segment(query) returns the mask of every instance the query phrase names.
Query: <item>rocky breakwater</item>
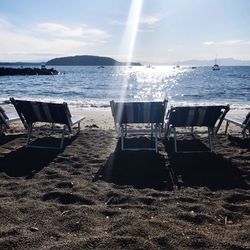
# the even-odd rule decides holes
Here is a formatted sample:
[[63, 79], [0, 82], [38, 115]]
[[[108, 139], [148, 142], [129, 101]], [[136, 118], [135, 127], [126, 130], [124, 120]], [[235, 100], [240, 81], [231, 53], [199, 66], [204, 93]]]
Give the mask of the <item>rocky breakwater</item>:
[[22, 75], [57, 75], [59, 72], [53, 68], [44, 68], [46, 67], [38, 68], [32, 68], [28, 67], [24, 68], [18, 68], [4, 67], [0, 67], [0, 76], [5, 76]]

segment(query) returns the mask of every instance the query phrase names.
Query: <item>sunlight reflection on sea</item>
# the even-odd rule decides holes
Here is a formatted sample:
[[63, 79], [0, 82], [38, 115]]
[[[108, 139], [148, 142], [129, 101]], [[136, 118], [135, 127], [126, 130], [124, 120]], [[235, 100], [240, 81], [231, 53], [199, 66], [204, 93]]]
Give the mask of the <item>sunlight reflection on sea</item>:
[[95, 66], [55, 66], [54, 68], [60, 71], [61, 75], [49, 76], [12, 76], [0, 77], [1, 92], [0, 95], [0, 101], [3, 102], [7, 100], [11, 97], [34, 100], [53, 101], [66, 101], [72, 106], [83, 108], [108, 108], [110, 99], [119, 100], [123, 89], [124, 79], [126, 77], [126, 87], [125, 100], [130, 101], [147, 101], [168, 99], [171, 105], [210, 104], [231, 104], [232, 108], [239, 109], [250, 109], [250, 67], [222, 67], [219, 72], [212, 71], [210, 67], [197, 67], [195, 70], [187, 66], [178, 68], [171, 66], [159, 66], [145, 67], [147, 66], [119, 67], [106, 66], [102, 69]]

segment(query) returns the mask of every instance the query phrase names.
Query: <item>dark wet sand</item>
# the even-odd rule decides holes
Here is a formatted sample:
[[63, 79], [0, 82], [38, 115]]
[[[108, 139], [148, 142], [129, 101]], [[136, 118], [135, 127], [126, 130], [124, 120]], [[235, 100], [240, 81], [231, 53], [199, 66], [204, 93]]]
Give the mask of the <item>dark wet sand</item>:
[[[160, 150], [158, 154], [151, 152], [121, 152], [113, 131], [86, 127], [78, 136], [66, 140], [66, 146], [62, 152], [51, 150], [28, 149], [24, 147], [24, 138], [19, 135], [0, 136], [0, 223], [0, 249], [167, 249], [250, 249], [250, 191], [250, 158], [249, 141], [223, 135], [219, 135], [215, 140], [213, 153], [174, 154], [172, 142], [160, 143]], [[183, 141], [180, 146], [184, 149], [188, 148], [203, 149], [205, 145], [198, 141]], [[142, 138], [136, 141], [130, 140], [132, 144], [139, 142], [144, 144], [150, 142]], [[50, 143], [58, 143], [58, 140], [41, 139]]]

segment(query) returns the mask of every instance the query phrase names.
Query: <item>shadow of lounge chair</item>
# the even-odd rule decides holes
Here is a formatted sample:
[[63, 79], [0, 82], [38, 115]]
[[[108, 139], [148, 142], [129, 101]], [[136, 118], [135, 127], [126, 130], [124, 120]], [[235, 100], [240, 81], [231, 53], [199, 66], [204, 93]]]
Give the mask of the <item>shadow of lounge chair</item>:
[[242, 128], [241, 134], [242, 133], [244, 139], [247, 135], [247, 130], [248, 132], [248, 136], [250, 133], [250, 113], [249, 111], [245, 118], [244, 117], [242, 118], [239, 117], [235, 118], [229, 117], [225, 117], [226, 124], [225, 129], [225, 134], [227, 134], [227, 131], [230, 124], [231, 123]]
[[[41, 148], [62, 149], [63, 147], [65, 133], [73, 134], [72, 128], [76, 125], [78, 126], [78, 133], [80, 130], [80, 122], [86, 117], [80, 116], [72, 116], [68, 107], [67, 103], [53, 103], [41, 102], [22, 100], [17, 100], [13, 98], [10, 98], [11, 103], [13, 104], [23, 124], [27, 131], [27, 140], [26, 147]], [[53, 131], [61, 133], [61, 137], [60, 146], [58, 147], [43, 146], [39, 146], [31, 144], [31, 136], [33, 130], [46, 130]], [[45, 127], [40, 125], [40, 123], [47, 123], [51, 124], [51, 127]], [[63, 126], [57, 127], [53, 126], [56, 124]], [[37, 124], [38, 122], [38, 126], [34, 126]]]
[[[205, 127], [208, 129], [209, 147], [211, 153], [213, 149], [212, 146], [212, 140], [214, 136], [218, 131], [221, 125], [226, 114], [230, 110], [229, 105], [226, 106], [193, 106], [173, 107], [168, 111], [166, 129], [165, 135], [169, 138], [173, 133], [174, 140], [174, 144], [175, 152], [178, 152], [177, 147], [177, 134], [189, 134], [194, 135], [194, 127]], [[191, 128], [191, 132], [177, 132], [177, 128]], [[190, 151], [181, 151], [184, 152], [192, 152]], [[197, 134], [200, 132], [196, 131], [195, 133]]]
[[[114, 120], [116, 131], [121, 139], [121, 150], [154, 150], [158, 153], [157, 141], [157, 137], [161, 134], [163, 127], [167, 105], [167, 99], [162, 102], [118, 102], [112, 101], [110, 102], [112, 114]], [[124, 142], [125, 138], [129, 135], [145, 135], [149, 134], [154, 137], [155, 147], [137, 148], [126, 147]], [[143, 127], [138, 127], [134, 125], [140, 125]], [[150, 125], [150, 127], [146, 127], [145, 125]]]
[[18, 116], [9, 118], [5, 112], [5, 111], [1, 106], [0, 108], [0, 134], [1, 134], [7, 130], [5, 129], [9, 129], [10, 128], [10, 124], [19, 120], [21, 119]]

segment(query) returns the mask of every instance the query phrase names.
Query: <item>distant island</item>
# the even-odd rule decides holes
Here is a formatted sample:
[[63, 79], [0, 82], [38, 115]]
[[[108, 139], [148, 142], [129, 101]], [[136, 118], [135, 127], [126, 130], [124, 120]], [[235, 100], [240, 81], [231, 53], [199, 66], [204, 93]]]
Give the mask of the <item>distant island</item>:
[[[0, 62], [0, 66], [8, 67], [19, 66], [27, 67], [36, 66], [46, 65], [59, 66], [67, 66], [73, 65], [78, 66], [101, 66], [99, 67], [108, 66], [123, 66], [128, 65], [126, 62], [120, 62], [114, 59], [109, 57], [105, 57], [89, 55], [78, 55], [76, 56], [72, 56], [56, 58], [50, 60], [46, 62]], [[208, 60], [200, 60], [194, 59], [192, 60], [181, 61], [171, 62], [173, 63], [166, 62], [165, 65], [171, 65], [204, 66], [210, 66], [214, 65], [214, 59]], [[217, 61], [220, 66], [250, 66], [250, 60], [242, 60], [231, 58], [217, 58]], [[143, 64], [136, 62], [131, 62], [129, 65], [134, 66], [142, 66]], [[152, 63], [144, 62], [144, 64], [150, 65]], [[165, 63], [161, 63], [162, 66]]]
[[[88, 55], [76, 55], [78, 56], [73, 56], [57, 58], [52, 59], [47, 62], [46, 65], [52, 65], [54, 66], [59, 65], [64, 66], [68, 65], [79, 66], [122, 66], [127, 65], [127, 63], [123, 62], [120, 62], [114, 59], [109, 57], [105, 57]], [[128, 64], [130, 65], [135, 66], [141, 66], [141, 63], [133, 62], [132, 62]]]
[[[221, 66], [250, 66], [250, 60], [242, 60], [231, 58], [217, 58], [217, 63]], [[210, 60], [200, 60], [192, 59], [194, 60], [180, 61], [173, 63], [176, 65], [189, 65], [206, 66], [210, 66], [214, 65], [214, 59]]]

